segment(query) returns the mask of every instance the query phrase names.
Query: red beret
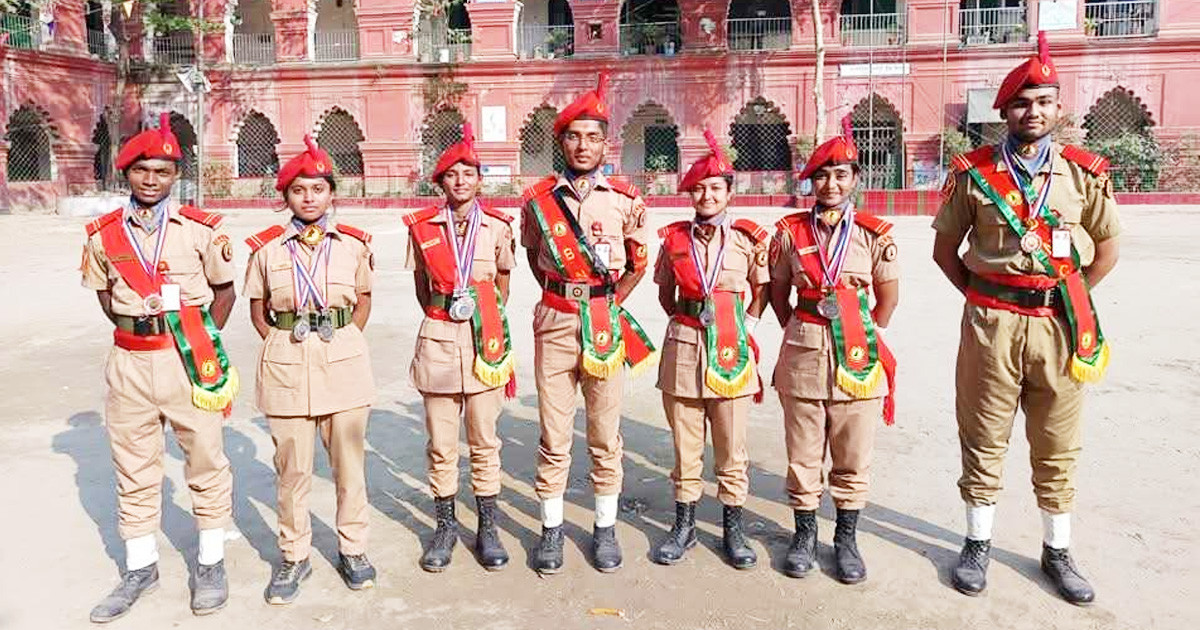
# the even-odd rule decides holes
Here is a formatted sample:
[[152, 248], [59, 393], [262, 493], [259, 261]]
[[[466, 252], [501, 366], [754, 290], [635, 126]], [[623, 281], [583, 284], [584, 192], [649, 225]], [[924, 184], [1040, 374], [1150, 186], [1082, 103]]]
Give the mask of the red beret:
[[451, 146], [442, 153], [431, 175], [431, 179], [434, 183], [438, 183], [442, 175], [457, 163], [461, 162], [479, 168], [480, 160], [475, 150], [473, 130], [471, 124], [464, 122], [462, 129], [463, 137], [461, 141]]
[[817, 170], [825, 166], [843, 164], [852, 164], [857, 162], [858, 153], [853, 138], [850, 115], [842, 119], [843, 134], [827, 141], [815, 149], [798, 177], [802, 180], [810, 178]]
[[333, 164], [328, 154], [323, 149], [319, 148], [311, 136], [306, 134], [304, 138], [306, 150], [288, 161], [282, 168], [277, 177], [276, 190], [283, 191], [298, 177], [320, 178], [333, 175]]
[[1038, 53], [1025, 61], [1014, 69], [1006, 76], [997, 93], [993, 108], [1000, 109], [1007, 105], [1021, 90], [1035, 87], [1058, 86], [1059, 82], [1057, 72], [1050, 56], [1047, 39], [1044, 31], [1038, 31]]
[[161, 113], [159, 127], [155, 129], [147, 129], [139, 133], [126, 142], [118, 154], [115, 166], [118, 170], [123, 171], [137, 161], [145, 159], [163, 159], [175, 161], [182, 161], [182, 153], [178, 142], [170, 127], [170, 113]]
[[709, 154], [694, 163], [679, 184], [678, 192], [687, 192], [699, 182], [710, 177], [720, 177], [732, 175], [734, 171], [733, 167], [718, 144], [710, 130], [704, 129], [704, 136], [710, 150]]
[[584, 93], [562, 111], [555, 121], [553, 129], [556, 136], [560, 135], [573, 121], [581, 119], [596, 120], [608, 123], [608, 109], [604, 102], [607, 89], [608, 73], [601, 73], [595, 90]]

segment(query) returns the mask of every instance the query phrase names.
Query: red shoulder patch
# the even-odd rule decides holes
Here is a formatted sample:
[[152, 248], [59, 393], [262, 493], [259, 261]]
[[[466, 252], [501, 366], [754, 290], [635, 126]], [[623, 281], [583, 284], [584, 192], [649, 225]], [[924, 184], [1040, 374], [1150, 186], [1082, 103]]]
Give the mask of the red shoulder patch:
[[660, 239], [664, 239], [671, 235], [674, 232], [685, 229], [689, 226], [690, 222], [685, 220], [686, 221], [678, 221], [665, 225], [656, 232]]
[[893, 224], [874, 215], [859, 211], [854, 212], [855, 223], [864, 228], [880, 236], [888, 234], [893, 229]]
[[423, 209], [404, 215], [403, 220], [404, 224], [410, 227], [415, 224], [428, 220], [438, 214], [441, 210], [436, 206], [430, 206]]
[[484, 213], [495, 218], [505, 222], [506, 223], [511, 223], [515, 218], [501, 211], [484, 204], [480, 204]]
[[123, 215], [124, 209], [117, 209], [98, 218], [90, 222], [85, 228], [88, 236], [92, 236], [105, 226], [114, 221], [119, 219]]
[[753, 221], [745, 218], [738, 218], [733, 223], [733, 227], [741, 230], [749, 235], [758, 243], [765, 243], [769, 237], [769, 234], [767, 230]]
[[806, 209], [799, 212], [787, 215], [778, 220], [775, 224], [776, 228], [782, 230], [789, 229], [790, 224], [794, 222], [803, 220], [810, 211]]
[[369, 233], [365, 231], [347, 224], [338, 223], [336, 226], [337, 230], [342, 233], [355, 238], [361, 241], [365, 244], [370, 244], [372, 237]]
[[1064, 145], [1061, 153], [1064, 158], [1080, 166], [1090, 173], [1098, 176], [1106, 173], [1110, 163], [1108, 159], [1102, 156], [1087, 151], [1074, 145]]
[[635, 198], [641, 196], [641, 193], [635, 185], [621, 178], [615, 177], [608, 178], [608, 182], [612, 189], [630, 198]]
[[252, 254], [260, 249], [268, 243], [283, 234], [286, 229], [281, 225], [274, 225], [244, 240], [250, 248]]
[[558, 180], [557, 176], [551, 175], [544, 178], [528, 188], [524, 191], [522, 196], [523, 202], [527, 202], [553, 189]]
[[179, 211], [181, 215], [189, 219], [207, 226], [213, 228], [217, 227], [223, 220], [223, 216], [219, 214], [206, 212], [191, 206], [182, 206]]
[[965, 172], [975, 167], [984, 165], [994, 160], [994, 147], [990, 145], [985, 145], [968, 153], [955, 156], [951, 162], [952, 167], [959, 172]]

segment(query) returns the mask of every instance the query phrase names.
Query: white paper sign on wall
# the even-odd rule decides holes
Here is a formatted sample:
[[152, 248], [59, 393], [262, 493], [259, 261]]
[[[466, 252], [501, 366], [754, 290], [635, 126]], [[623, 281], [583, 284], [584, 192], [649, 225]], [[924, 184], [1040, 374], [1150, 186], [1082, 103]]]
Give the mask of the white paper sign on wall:
[[1040, 30], [1048, 31], [1073, 29], [1077, 27], [1078, 7], [1078, 0], [1041, 0], [1038, 9], [1038, 26]]
[[506, 118], [507, 114], [506, 107], [502, 106], [483, 106], [481, 109], [481, 134], [480, 139], [484, 142], [507, 142], [507, 137]]

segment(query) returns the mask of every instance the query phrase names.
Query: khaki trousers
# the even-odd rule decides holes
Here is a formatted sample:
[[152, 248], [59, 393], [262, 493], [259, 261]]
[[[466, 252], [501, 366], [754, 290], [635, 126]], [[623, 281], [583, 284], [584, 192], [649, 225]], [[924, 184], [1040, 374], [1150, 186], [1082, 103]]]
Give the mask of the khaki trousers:
[[458, 491], [459, 428], [465, 415], [466, 434], [471, 464], [472, 490], [476, 496], [494, 496], [499, 494], [501, 485], [500, 460], [501, 441], [496, 434], [496, 426], [503, 402], [503, 388], [496, 388], [474, 394], [424, 394], [426, 425], [428, 434], [427, 455], [428, 473], [432, 494], [438, 498], [453, 497]]
[[279, 546], [285, 560], [297, 563], [309, 556], [312, 535], [311, 520], [308, 505], [312, 482], [316, 436], [318, 431], [329, 456], [337, 497], [336, 526], [341, 554], [356, 555], [365, 553], [368, 533], [368, 504], [365, 477], [365, 436], [370, 407], [364, 406], [323, 416], [309, 417], [269, 417], [269, 426], [276, 449], [274, 462], [278, 477], [278, 495]]
[[687, 503], [698, 501], [703, 493], [703, 454], [706, 438], [706, 429], [711, 426], [714, 457], [714, 467], [718, 485], [718, 499], [723, 505], [740, 506], [746, 502], [748, 491], [748, 455], [746, 447], [746, 431], [751, 395], [731, 399], [715, 398], [681, 398], [663, 392], [664, 411], [673, 436], [675, 455], [675, 464], [671, 474], [675, 487], [675, 501]]
[[784, 414], [786, 448], [789, 462], [786, 485], [791, 505], [794, 509], [817, 510], [824, 485], [824, 461], [827, 448], [831, 459], [828, 483], [836, 507], [851, 510], [862, 509], [866, 504], [869, 487], [869, 477], [876, 427], [882, 420], [883, 398], [843, 401], [805, 399], [779, 394]]
[[967, 304], [964, 310], [956, 376], [956, 407], [962, 458], [962, 476], [958, 483], [963, 500], [970, 505], [992, 505], [1002, 487], [1003, 462], [1006, 455], [1018, 404], [1026, 416], [1026, 435], [1029, 443], [1033, 485], [1039, 507], [1051, 513], [1072, 512], [1076, 493], [1074, 476], [1081, 447], [1083, 387], [1069, 375], [1070, 348], [1068, 327], [1056, 317], [1030, 317], [1003, 310]]
[[223, 419], [220, 413], [201, 410], [191, 403], [191, 385], [178, 352], [174, 349], [140, 352], [114, 347], [110, 353], [106, 368], [107, 393], [105, 406], [106, 424], [117, 479], [119, 531], [124, 540], [156, 532], [159, 528], [162, 501], [161, 486], [163, 481], [164, 423], [169, 423], [184, 454], [185, 477], [192, 499], [192, 508], [199, 530], [224, 527], [230, 523], [232, 511], [232, 477], [229, 462], [223, 451]]

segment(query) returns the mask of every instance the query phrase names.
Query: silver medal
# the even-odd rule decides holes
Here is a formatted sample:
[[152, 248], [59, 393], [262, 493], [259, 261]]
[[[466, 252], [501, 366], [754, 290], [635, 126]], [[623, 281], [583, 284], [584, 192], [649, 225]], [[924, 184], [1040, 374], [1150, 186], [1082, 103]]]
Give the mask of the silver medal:
[[703, 326], [708, 327], [715, 323], [715, 313], [710, 302], [706, 301], [698, 316], [698, 320]]
[[327, 311], [320, 314], [318, 318], [318, 322], [317, 333], [319, 338], [324, 342], [329, 342], [334, 338], [335, 330], [332, 320], [332, 316]]
[[1039, 235], [1033, 232], [1028, 232], [1020, 238], [1020, 246], [1023, 252], [1027, 254], [1033, 254], [1042, 248], [1043, 241]]
[[303, 342], [309, 334], [311, 328], [308, 319], [306, 315], [301, 315], [296, 321], [292, 329], [292, 339], [298, 342]]
[[162, 313], [164, 305], [163, 298], [158, 294], [152, 294], [145, 297], [143, 303], [147, 315], [156, 316]]
[[822, 298], [817, 304], [817, 313], [826, 319], [832, 320], [838, 318], [840, 314], [840, 308], [836, 298], [832, 293]]
[[470, 320], [474, 313], [476, 308], [475, 300], [470, 296], [466, 294], [459, 294], [454, 298], [448, 311], [449, 316], [452, 320], [460, 322]]

